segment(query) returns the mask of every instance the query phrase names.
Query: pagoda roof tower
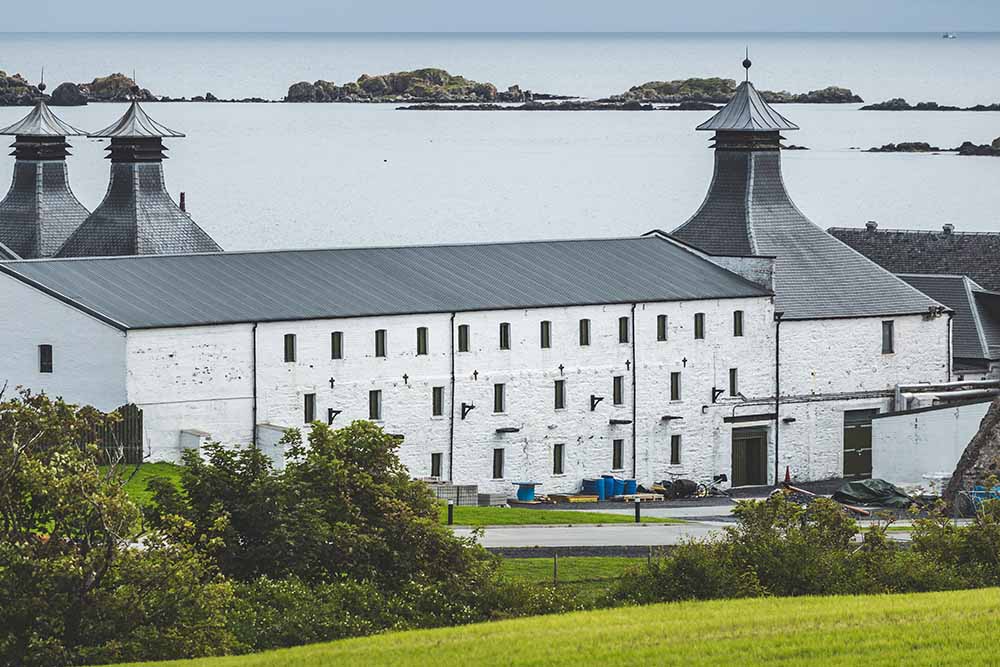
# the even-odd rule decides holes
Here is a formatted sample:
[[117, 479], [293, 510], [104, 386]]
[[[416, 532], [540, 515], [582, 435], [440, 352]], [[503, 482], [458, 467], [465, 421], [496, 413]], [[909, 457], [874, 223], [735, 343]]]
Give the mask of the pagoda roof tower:
[[0, 203], [0, 245], [8, 249], [1, 254], [12, 252], [24, 259], [54, 256], [64, 242], [86, 219], [90, 213], [77, 199], [69, 187], [68, 172], [65, 158], [70, 154], [66, 137], [87, 134], [58, 118], [43, 101], [39, 100], [27, 115], [15, 123], [0, 130], [0, 135], [12, 135], [16, 138], [12, 145], [15, 162], [11, 187], [6, 196]]
[[696, 129], [714, 132], [715, 165], [712, 181], [705, 199], [693, 216], [673, 231], [675, 237], [710, 254], [736, 256], [774, 256], [775, 311], [783, 312], [786, 319], [815, 319], [880, 316], [898, 314], [925, 313], [939, 304], [824, 231], [799, 211], [786, 190], [781, 171], [781, 132], [799, 128], [766, 103], [749, 80], [750, 60], [745, 60], [747, 79], [739, 85], [732, 101]]
[[149, 117], [137, 101], [133, 101], [123, 116], [110, 126], [88, 136], [109, 139], [108, 157], [111, 161], [110, 183], [104, 200], [58, 251], [60, 257], [195, 253], [220, 251], [218, 244], [175, 203], [166, 190], [162, 164], [166, 150], [161, 139], [184, 137], [182, 133], [171, 130]]

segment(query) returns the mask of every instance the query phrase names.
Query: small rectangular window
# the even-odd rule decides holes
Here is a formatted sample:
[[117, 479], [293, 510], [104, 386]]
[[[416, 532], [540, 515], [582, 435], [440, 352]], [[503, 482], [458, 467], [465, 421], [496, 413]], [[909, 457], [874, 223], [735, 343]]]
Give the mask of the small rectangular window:
[[696, 313], [694, 317], [694, 339], [705, 339], [705, 313]]
[[331, 359], [343, 359], [343, 332], [336, 331], [331, 333]]
[[617, 406], [624, 404], [624, 376], [613, 376], [613, 404]]
[[591, 321], [588, 319], [581, 319], [579, 322], [579, 344], [582, 346], [590, 346]]
[[618, 319], [618, 335], [619, 343], [629, 343], [629, 317], [623, 316]]
[[736, 310], [733, 314], [733, 333], [734, 337], [743, 337], [744, 313], [742, 310]]
[[492, 475], [493, 479], [503, 479], [504, 475], [504, 449], [498, 448], [493, 450], [493, 462]]
[[494, 413], [504, 413], [506, 410], [505, 387], [504, 383], [496, 383], [494, 386]]
[[542, 321], [540, 324], [540, 348], [551, 348], [551, 321]]
[[553, 444], [553, 475], [562, 475], [564, 472], [564, 444]]
[[681, 434], [673, 434], [671, 438], [670, 465], [679, 465], [681, 461]]
[[416, 331], [417, 332], [416, 355], [428, 355], [428, 329], [425, 327], [418, 327]]
[[624, 469], [624, 439], [613, 439], [613, 453], [612, 470], [620, 470]]
[[554, 405], [555, 409], [563, 409], [566, 407], [565, 384], [565, 380], [556, 380], [554, 384]]
[[729, 371], [729, 395], [734, 397], [738, 395], [739, 391], [738, 382], [738, 369], [732, 367]]
[[510, 323], [504, 322], [499, 324], [499, 348], [502, 350], [511, 350], [511, 327]]
[[377, 421], [382, 419], [382, 394], [381, 390], [371, 390], [369, 393], [369, 419], [372, 421]]
[[432, 416], [442, 416], [444, 409], [444, 387], [433, 387], [432, 392]]
[[386, 357], [387, 333], [385, 329], [380, 329], [375, 331], [375, 357]]
[[894, 321], [882, 321], [882, 354], [889, 354], [894, 353]]
[[670, 401], [677, 401], [681, 400], [681, 372], [672, 372], [670, 378]]
[[657, 316], [657, 341], [667, 341], [668, 326], [667, 315], [662, 314]]
[[296, 334], [284, 334], [284, 362], [296, 362]]
[[304, 395], [304, 423], [308, 424], [313, 422], [316, 418], [315, 414], [316, 404], [316, 393], [308, 393]]
[[42, 344], [38, 346], [39, 356], [39, 373], [53, 373], [53, 352], [51, 344]]
[[443, 457], [441, 453], [431, 453], [431, 467], [430, 476], [436, 478], [442, 477], [442, 459]]
[[468, 352], [470, 349], [470, 326], [467, 324], [463, 324], [458, 326], [458, 352]]

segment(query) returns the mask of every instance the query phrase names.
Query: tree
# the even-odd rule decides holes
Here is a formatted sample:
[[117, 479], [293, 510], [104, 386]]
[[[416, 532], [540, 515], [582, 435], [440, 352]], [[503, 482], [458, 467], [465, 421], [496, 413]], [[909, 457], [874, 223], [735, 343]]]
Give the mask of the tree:
[[100, 432], [112, 417], [23, 390], [14, 399], [4, 400], [0, 392], [0, 601], [0, 663], [12, 665], [60, 665], [211, 654], [226, 651], [232, 640], [222, 621], [231, 592], [229, 584], [214, 577], [205, 558], [178, 536], [192, 528], [180, 522], [164, 523], [159, 531], [147, 534], [143, 530], [139, 511], [123, 489], [127, 479], [119, 464], [100, 466], [97, 446], [86, 444], [89, 434]]

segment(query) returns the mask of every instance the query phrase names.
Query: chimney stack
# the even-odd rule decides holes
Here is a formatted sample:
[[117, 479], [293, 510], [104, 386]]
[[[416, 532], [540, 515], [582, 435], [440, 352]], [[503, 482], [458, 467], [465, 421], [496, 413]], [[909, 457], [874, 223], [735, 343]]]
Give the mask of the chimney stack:
[[870, 220], [866, 222], [865, 227], [868, 232], [874, 232], [877, 230], [878, 222]]
[[946, 223], [942, 226], [943, 234], [949, 237], [953, 233], [954, 229], [954, 225], [951, 223]]

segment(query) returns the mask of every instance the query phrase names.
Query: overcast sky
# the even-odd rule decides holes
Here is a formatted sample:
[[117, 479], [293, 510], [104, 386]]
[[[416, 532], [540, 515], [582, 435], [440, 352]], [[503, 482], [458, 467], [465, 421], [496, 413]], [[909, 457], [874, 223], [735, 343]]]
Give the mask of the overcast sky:
[[679, 32], [844, 31], [1000, 31], [1000, 0], [479, 0], [36, 0], [18, 3], [17, 19], [5, 22], [0, 31], [304, 31], [327, 32], [405, 32], [468, 31], [477, 32], [544, 31], [616, 32], [627, 31]]

